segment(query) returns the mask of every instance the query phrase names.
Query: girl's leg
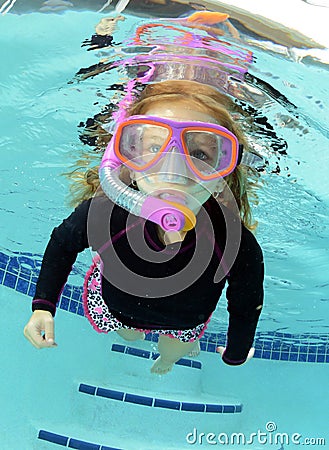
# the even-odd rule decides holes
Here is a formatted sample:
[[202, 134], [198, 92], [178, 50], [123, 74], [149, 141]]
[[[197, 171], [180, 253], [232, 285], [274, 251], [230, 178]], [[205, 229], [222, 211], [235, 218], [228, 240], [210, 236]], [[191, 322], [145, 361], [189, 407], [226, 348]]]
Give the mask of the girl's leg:
[[165, 335], [159, 335], [158, 348], [160, 355], [152, 366], [151, 371], [153, 373], [160, 374], [164, 374], [168, 372], [172, 369], [173, 364], [181, 358], [189, 353], [195, 349], [197, 341], [185, 343], [175, 338], [171, 338]]
[[199, 355], [201, 350], [200, 347], [200, 342], [198, 338], [194, 343], [195, 345], [188, 354], [188, 356], [193, 357], [195, 357]]
[[126, 329], [122, 328], [117, 330], [116, 329], [117, 334], [124, 339], [128, 341], [130, 341], [143, 340], [145, 337], [145, 333], [132, 329]]

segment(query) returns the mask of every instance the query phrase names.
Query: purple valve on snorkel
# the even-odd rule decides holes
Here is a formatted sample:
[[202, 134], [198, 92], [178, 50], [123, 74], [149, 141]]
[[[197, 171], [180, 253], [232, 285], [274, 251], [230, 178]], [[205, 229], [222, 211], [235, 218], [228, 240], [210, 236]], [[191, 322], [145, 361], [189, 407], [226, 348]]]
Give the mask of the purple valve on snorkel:
[[122, 182], [119, 177], [120, 168], [122, 163], [115, 154], [113, 144], [113, 137], [108, 145], [103, 157], [99, 171], [100, 180], [101, 186], [104, 192], [112, 201], [133, 214], [142, 217], [155, 223], [161, 226], [164, 231], [187, 231], [193, 228], [197, 222], [194, 213], [188, 208], [174, 201], [168, 201], [156, 198], [152, 196], [144, 194], [131, 188]]
[[141, 216], [156, 223], [161, 226], [164, 231], [179, 231], [183, 230], [186, 222], [183, 212], [179, 211], [176, 207], [171, 205], [165, 201], [158, 199], [154, 197], [148, 196], [145, 200], [142, 206], [141, 212]]

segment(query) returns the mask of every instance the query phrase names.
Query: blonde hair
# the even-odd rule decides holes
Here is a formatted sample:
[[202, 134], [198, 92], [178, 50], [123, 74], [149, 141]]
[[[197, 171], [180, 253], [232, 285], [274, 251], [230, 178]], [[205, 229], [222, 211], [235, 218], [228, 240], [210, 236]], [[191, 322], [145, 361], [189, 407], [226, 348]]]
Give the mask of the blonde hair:
[[[244, 144], [244, 151], [248, 151], [248, 145], [244, 135], [229, 113], [236, 111], [236, 105], [230, 98], [211, 87], [194, 81], [172, 80], [148, 85], [142, 92], [139, 98], [131, 104], [127, 112], [127, 116], [139, 114], [145, 114], [153, 103], [164, 101], [176, 101], [193, 102], [196, 108], [212, 116], [222, 126], [226, 128], [236, 135], [240, 144]], [[254, 230], [257, 226], [257, 222], [253, 221], [250, 202], [257, 203], [257, 197], [256, 190], [258, 186], [257, 180], [259, 176], [255, 170], [246, 166], [239, 165], [232, 173], [225, 178], [228, 187], [231, 191], [237, 204], [242, 222], [249, 230]], [[70, 191], [73, 196], [70, 202], [71, 206], [75, 206], [85, 200], [93, 196], [99, 187], [98, 167], [92, 167], [82, 172], [78, 170], [71, 172], [69, 175], [73, 182]], [[231, 203], [225, 189], [218, 200], [224, 203]], [[121, 179], [127, 179], [127, 173], [123, 167]], [[102, 143], [106, 144], [110, 137], [107, 140], [102, 133]]]

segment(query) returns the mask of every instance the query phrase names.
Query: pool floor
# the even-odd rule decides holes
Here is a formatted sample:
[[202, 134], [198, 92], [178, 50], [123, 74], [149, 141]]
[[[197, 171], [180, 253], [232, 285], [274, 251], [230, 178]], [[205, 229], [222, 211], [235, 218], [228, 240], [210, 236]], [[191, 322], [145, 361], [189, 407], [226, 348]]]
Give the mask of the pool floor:
[[[216, 439], [221, 432], [227, 434], [243, 432], [247, 436], [260, 430], [266, 432], [266, 424], [274, 423], [277, 433], [299, 433], [303, 437], [323, 437], [329, 442], [327, 422], [328, 391], [322, 392], [319, 386], [326, 386], [326, 364], [299, 363], [254, 359], [244, 366], [232, 367], [224, 365], [214, 353], [202, 352], [192, 365], [176, 365], [170, 374], [163, 376], [151, 375], [152, 352], [156, 352], [156, 344], [148, 341], [127, 343], [116, 335], [98, 335], [90, 326], [85, 318], [59, 310], [56, 316], [56, 349], [36, 350], [24, 338], [22, 330], [30, 315], [30, 298], [0, 285], [2, 311], [1, 342], [6, 342], [2, 352], [2, 383], [0, 387], [2, 406], [0, 414], [1, 432], [1, 448], [5, 450], [68, 448], [104, 450], [111, 448], [128, 450], [175, 449], [215, 445], [204, 441], [209, 433], [214, 433]], [[254, 443], [250, 445], [225, 445], [225, 448], [261, 449], [266, 448], [279, 449], [280, 445]], [[275, 431], [267, 432], [268, 437]]]

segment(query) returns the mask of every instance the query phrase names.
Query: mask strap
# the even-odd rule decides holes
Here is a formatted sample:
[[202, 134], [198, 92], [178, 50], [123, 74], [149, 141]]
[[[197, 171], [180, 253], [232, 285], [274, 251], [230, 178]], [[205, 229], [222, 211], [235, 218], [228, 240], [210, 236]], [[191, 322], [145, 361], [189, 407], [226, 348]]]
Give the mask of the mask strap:
[[242, 164], [253, 168], [257, 168], [259, 165], [263, 165], [264, 161], [262, 157], [255, 154], [256, 153], [248, 152], [244, 152], [243, 149], [244, 148], [243, 144], [239, 144], [239, 152], [237, 165]]
[[243, 153], [243, 148], [244, 148], [243, 144], [239, 144], [238, 151], [238, 157], [237, 166], [240, 165], [242, 159]]

